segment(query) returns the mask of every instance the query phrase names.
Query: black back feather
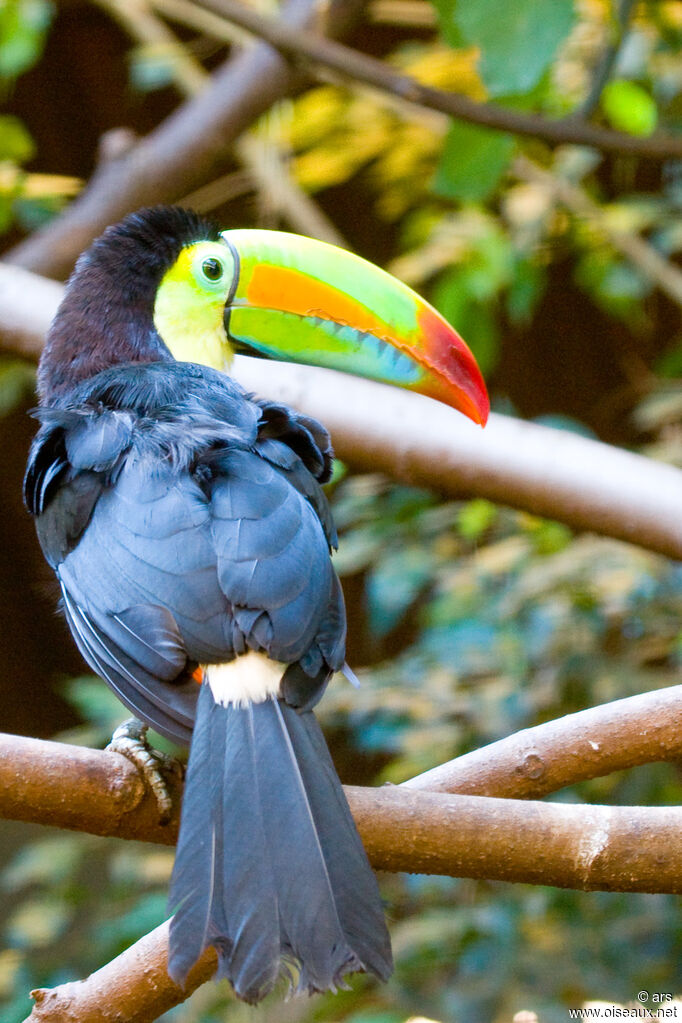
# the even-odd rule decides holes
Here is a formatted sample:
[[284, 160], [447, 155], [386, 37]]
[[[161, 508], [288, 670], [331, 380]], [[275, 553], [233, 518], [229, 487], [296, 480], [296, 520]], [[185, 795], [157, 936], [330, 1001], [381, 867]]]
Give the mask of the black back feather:
[[[342, 666], [346, 623], [342, 595], [327, 553], [335, 536], [325, 495], [298, 455], [284, 440], [260, 437], [263, 406], [249, 399], [235, 382], [219, 372], [192, 364], [160, 362], [113, 367], [82, 383], [36, 413], [44, 423], [33, 444], [25, 481], [25, 499], [35, 517], [40, 543], [64, 590], [64, 610], [79, 648], [94, 670], [103, 676], [131, 710], [175, 741], [189, 741], [198, 686], [187, 680], [186, 664], [217, 663], [256, 648], [293, 665], [283, 688], [295, 704], [308, 707], [319, 700], [331, 672]], [[301, 448], [314, 467], [323, 460], [306, 425]], [[299, 426], [292, 411], [283, 436], [294, 437]]]

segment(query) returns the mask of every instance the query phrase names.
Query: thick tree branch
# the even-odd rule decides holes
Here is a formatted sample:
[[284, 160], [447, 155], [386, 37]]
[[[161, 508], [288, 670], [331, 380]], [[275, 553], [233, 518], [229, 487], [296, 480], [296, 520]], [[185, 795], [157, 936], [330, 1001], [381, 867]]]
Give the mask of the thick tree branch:
[[493, 413], [484, 431], [449, 408], [418, 395], [328, 371], [243, 359], [236, 361], [235, 376], [250, 389], [284, 401], [323, 421], [330, 431], [339, 457], [360, 471], [382, 471], [395, 479], [455, 496], [474, 494], [563, 522], [576, 529], [591, 531], [634, 543], [674, 558], [682, 558], [682, 472], [677, 468], [571, 433]]
[[[523, 803], [520, 821], [516, 801], [425, 793], [414, 794], [391, 787], [378, 790], [352, 788], [346, 789], [356, 821], [374, 865], [386, 869], [527, 881], [583, 889], [667, 891], [682, 892], [681, 808], [587, 807], [568, 804]], [[211, 976], [216, 964], [211, 951], [206, 952], [190, 975], [186, 992], [181, 992], [166, 974], [168, 931], [165, 923], [85, 981], [33, 993], [37, 1003], [27, 1023], [106, 1023], [124, 1018], [130, 1023], [149, 1023]]]
[[289, 57], [331, 69], [344, 79], [367, 84], [406, 100], [462, 120], [513, 133], [540, 139], [552, 146], [564, 144], [586, 145], [608, 152], [640, 156], [661, 160], [682, 156], [682, 139], [666, 134], [638, 137], [598, 127], [581, 118], [574, 117], [553, 121], [540, 116], [472, 100], [465, 96], [425, 86], [412, 78], [395, 70], [385, 63], [341, 44], [323, 38], [309, 31], [297, 31], [284, 21], [265, 16], [235, 0], [199, 0], [201, 5], [265, 40]]
[[[444, 796], [414, 789], [527, 797], [541, 795], [581, 780], [650, 761], [677, 759], [682, 751], [682, 685], [633, 697], [562, 718], [527, 730], [426, 773], [395, 789], [346, 789], [361, 833], [375, 866], [386, 869], [444, 873], [591, 889], [682, 891], [681, 809], [614, 808], [535, 803], [474, 796]], [[155, 799], [132, 764], [119, 754], [0, 734], [0, 816], [116, 836], [173, 844], [177, 835], [180, 793], [175, 790], [175, 815], [168, 825], [159, 825]], [[149, 1023], [188, 995], [214, 972], [215, 960], [209, 950], [191, 973], [186, 990], [180, 992], [167, 975], [167, 925], [163, 925], [84, 981], [36, 992], [30, 1023], [99, 1023], [124, 1018], [131, 1023]]]
[[[346, 792], [360, 832], [374, 866], [380, 869], [514, 881], [586, 889], [664, 892], [682, 892], [682, 808], [606, 807], [547, 803], [421, 791], [405, 786], [370, 789], [347, 787]], [[177, 836], [179, 799], [172, 820], [164, 827], [151, 818], [150, 797], [140, 792], [141, 781], [134, 767], [117, 754], [0, 734], [0, 815], [13, 819], [26, 820], [95, 833], [174, 844]]]
[[[494, 414], [483, 432], [448, 407], [417, 395], [328, 371], [237, 357], [234, 374], [248, 389], [286, 402], [323, 421], [330, 430], [339, 456], [359, 470], [382, 471], [403, 482], [430, 487], [450, 496], [474, 494], [562, 521], [574, 528], [588, 530], [631, 542], [675, 558], [682, 558], [682, 472], [675, 468], [577, 435]], [[0, 333], [7, 347], [37, 357], [60, 293], [56, 287], [15, 268], [0, 265]]]
[[134, 764], [118, 753], [0, 733], [0, 818], [29, 821], [72, 830], [83, 830], [93, 834], [172, 845], [177, 840], [181, 785], [171, 777], [168, 781], [175, 809], [171, 821], [160, 825], [158, 805], [153, 793]]
[[346, 791], [356, 823], [373, 866], [377, 869], [530, 883], [583, 890], [682, 892], [682, 807], [630, 807], [551, 803], [413, 791], [394, 786], [378, 789], [347, 787]]
[[37, 360], [41, 352], [45, 336], [63, 295], [63, 286], [57, 282], [22, 269], [0, 263], [0, 348]]

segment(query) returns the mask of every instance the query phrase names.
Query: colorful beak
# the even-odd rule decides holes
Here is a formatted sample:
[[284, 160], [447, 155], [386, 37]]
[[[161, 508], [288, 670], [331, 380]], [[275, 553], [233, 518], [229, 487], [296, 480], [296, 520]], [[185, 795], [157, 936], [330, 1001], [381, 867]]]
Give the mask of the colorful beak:
[[223, 237], [234, 255], [236, 274], [224, 315], [228, 338], [235, 352], [341, 370], [425, 394], [458, 409], [478, 424], [485, 425], [489, 411], [489, 400], [483, 379], [472, 353], [459, 335], [436, 310], [400, 281], [368, 262], [340, 248], [301, 236], [275, 231], [243, 229], [223, 232]]

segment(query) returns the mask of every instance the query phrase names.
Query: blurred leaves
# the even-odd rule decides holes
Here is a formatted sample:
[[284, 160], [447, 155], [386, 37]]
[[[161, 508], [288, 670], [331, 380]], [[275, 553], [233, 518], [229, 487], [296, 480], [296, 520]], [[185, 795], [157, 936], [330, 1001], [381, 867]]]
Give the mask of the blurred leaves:
[[17, 117], [10, 115], [0, 115], [0, 161], [13, 161], [20, 163], [30, 160], [35, 152], [34, 142], [23, 123]]
[[434, 181], [434, 192], [447, 198], [466, 200], [485, 200], [494, 192], [510, 162], [515, 146], [515, 139], [510, 135], [460, 121], [454, 121], [447, 136]]
[[[565, 526], [523, 513], [512, 513], [483, 501], [437, 504], [422, 491], [384, 486], [379, 477], [344, 480], [336, 492], [336, 508], [342, 531], [338, 569], [364, 575], [369, 627], [378, 664], [362, 676], [372, 684], [356, 693], [343, 686], [331, 689], [321, 709], [335, 725], [350, 720], [361, 748], [377, 751], [383, 746], [392, 759], [383, 776], [395, 782], [518, 728], [594, 703], [677, 681], [679, 615], [682, 619], [682, 571], [664, 560], [623, 544], [587, 536], [575, 538]], [[418, 633], [407, 646], [396, 648], [400, 619], [418, 624]]]
[[537, 84], [553, 59], [559, 46], [569, 34], [574, 20], [573, 0], [517, 0], [513, 3], [500, 4], [497, 0], [434, 0], [444, 37], [454, 46], [476, 46], [480, 51], [479, 68], [482, 79], [490, 96], [504, 96], [529, 91]]
[[[16, 115], [0, 114], [0, 234], [8, 230], [15, 222], [28, 230], [33, 230], [60, 209], [64, 201], [76, 194], [81, 184], [77, 179], [53, 174], [29, 174], [21, 168], [37, 156], [35, 143], [26, 125]], [[40, 58], [53, 13], [53, 6], [46, 0], [0, 0], [0, 94], [10, 89], [14, 79], [28, 70]]]
[[30, 68], [41, 55], [46, 33], [52, 17], [52, 5], [46, 0], [0, 0], [0, 78], [10, 79], [15, 78]]

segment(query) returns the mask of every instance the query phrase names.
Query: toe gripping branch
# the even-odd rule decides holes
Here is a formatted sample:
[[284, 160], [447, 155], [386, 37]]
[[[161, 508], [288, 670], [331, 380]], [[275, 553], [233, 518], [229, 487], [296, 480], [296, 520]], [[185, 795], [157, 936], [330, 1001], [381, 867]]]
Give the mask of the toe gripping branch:
[[169, 822], [173, 814], [173, 798], [169, 789], [170, 779], [182, 780], [184, 776], [184, 767], [179, 761], [152, 747], [147, 740], [148, 726], [136, 718], [130, 718], [123, 722], [114, 732], [106, 749], [120, 754], [133, 763], [154, 795], [159, 811], [160, 823], [165, 824]]

